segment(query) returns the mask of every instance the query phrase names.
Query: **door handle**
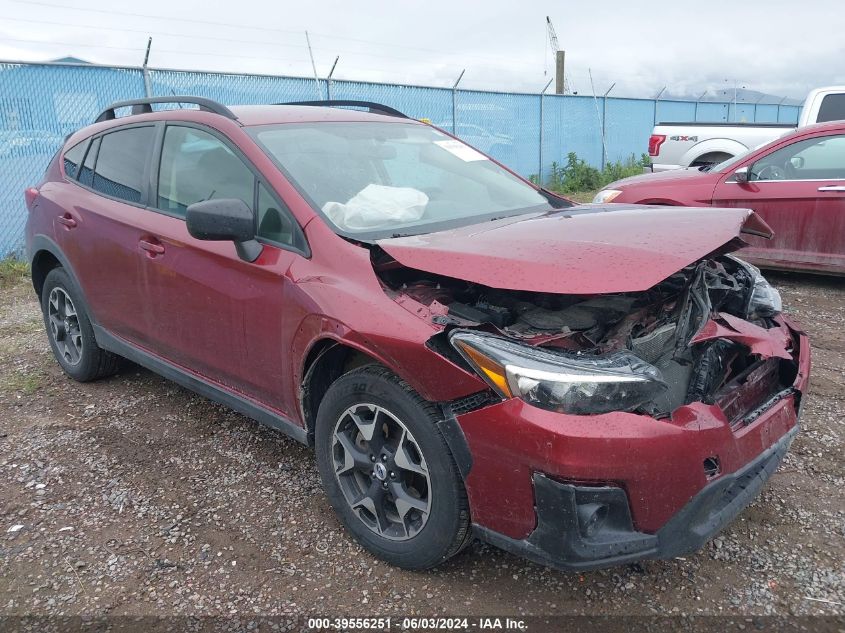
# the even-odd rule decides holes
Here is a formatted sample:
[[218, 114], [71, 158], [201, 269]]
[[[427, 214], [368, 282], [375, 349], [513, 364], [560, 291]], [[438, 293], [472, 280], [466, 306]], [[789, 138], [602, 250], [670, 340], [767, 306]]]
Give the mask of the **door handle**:
[[69, 229], [73, 228], [77, 226], [77, 222], [70, 213], [66, 213], [57, 217], [57, 221]]
[[823, 192], [845, 192], [845, 185], [830, 185], [828, 186], [823, 186], [818, 188], [818, 191]]
[[153, 238], [151, 239], [142, 239], [139, 240], [139, 248], [147, 252], [148, 256], [152, 258], [164, 254], [165, 248], [162, 244]]

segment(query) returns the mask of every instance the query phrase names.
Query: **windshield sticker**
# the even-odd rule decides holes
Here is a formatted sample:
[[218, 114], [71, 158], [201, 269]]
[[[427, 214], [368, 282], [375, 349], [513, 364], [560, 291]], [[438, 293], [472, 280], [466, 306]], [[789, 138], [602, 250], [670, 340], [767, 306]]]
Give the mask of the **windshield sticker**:
[[466, 162], [484, 160], [488, 160], [488, 158], [476, 150], [460, 141], [455, 139], [448, 139], [450, 140], [436, 141], [434, 143], [462, 160]]

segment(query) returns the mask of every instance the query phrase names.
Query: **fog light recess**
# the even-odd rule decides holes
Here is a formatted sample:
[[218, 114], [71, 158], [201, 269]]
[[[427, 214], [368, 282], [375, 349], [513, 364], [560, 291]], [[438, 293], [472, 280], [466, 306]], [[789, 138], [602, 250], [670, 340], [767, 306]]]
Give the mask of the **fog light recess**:
[[578, 505], [578, 511], [577, 509], [580, 530], [582, 535], [586, 538], [591, 537], [602, 528], [609, 512], [607, 504], [599, 503], [588, 503]]

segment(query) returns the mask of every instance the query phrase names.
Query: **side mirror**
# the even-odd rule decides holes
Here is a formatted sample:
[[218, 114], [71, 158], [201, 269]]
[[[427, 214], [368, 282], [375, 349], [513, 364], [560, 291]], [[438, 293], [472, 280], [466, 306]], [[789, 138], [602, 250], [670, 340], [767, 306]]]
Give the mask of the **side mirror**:
[[255, 219], [253, 211], [240, 199], [211, 199], [188, 205], [186, 213], [186, 226], [191, 236], [199, 240], [218, 241], [234, 241], [239, 257], [247, 261], [255, 261], [263, 248], [255, 239]]
[[734, 172], [733, 177], [734, 181], [741, 184], [749, 181], [749, 167], [743, 167], [738, 169]]

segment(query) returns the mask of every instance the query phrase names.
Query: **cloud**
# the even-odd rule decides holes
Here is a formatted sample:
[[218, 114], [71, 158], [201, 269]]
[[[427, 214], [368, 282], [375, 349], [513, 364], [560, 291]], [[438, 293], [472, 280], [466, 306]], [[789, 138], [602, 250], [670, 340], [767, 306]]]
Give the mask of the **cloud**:
[[712, 0], [707, 3], [651, 0], [647, 3], [613, 0], [596, 3], [559, 3], [500, 0], [460, 2], [407, 0], [403, 2], [377, 0], [356, 4], [332, 0], [310, 3], [282, 3], [265, 0], [242, 0], [233, 14], [231, 3], [146, 1], [143, 5], [102, 5], [89, 0], [28, 2], [1, 0], [0, 9], [8, 17], [0, 27], [0, 57], [42, 60], [71, 55], [103, 63], [140, 64], [148, 34], [154, 38], [151, 64], [163, 67], [307, 75], [313, 74], [303, 32], [309, 30], [319, 74], [325, 75], [338, 54], [337, 78], [450, 86], [463, 68], [467, 71], [461, 87], [538, 92], [552, 75], [555, 63], [547, 42], [545, 18], [549, 12], [566, 55], [568, 81], [582, 94], [590, 94], [589, 69], [599, 94], [615, 82], [614, 95], [652, 97], [664, 85], [674, 94], [697, 94], [736, 83], [753, 90], [801, 98], [813, 87], [845, 82], [845, 49], [836, 19], [842, 8], [837, 0], [819, 0], [799, 6], [785, 0], [770, 0], [763, 5], [745, 5], [726, 0]]

